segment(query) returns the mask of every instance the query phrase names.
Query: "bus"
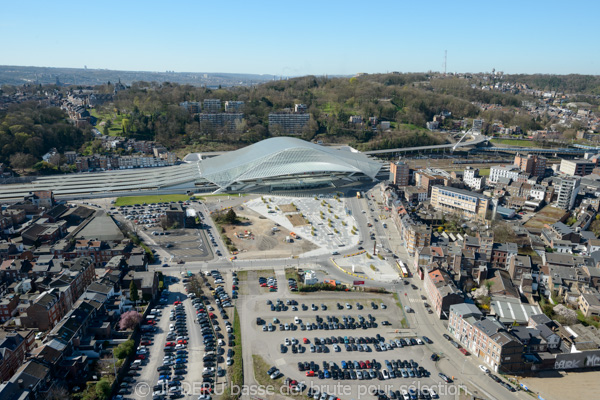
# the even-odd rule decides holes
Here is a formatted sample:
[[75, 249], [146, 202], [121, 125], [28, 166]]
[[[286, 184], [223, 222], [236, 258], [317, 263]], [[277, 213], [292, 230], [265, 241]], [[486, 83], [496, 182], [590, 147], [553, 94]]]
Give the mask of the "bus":
[[401, 274], [403, 278], [405, 278], [409, 277], [408, 269], [407, 268], [405, 264], [400, 260], [396, 260], [397, 267], [401, 270]]

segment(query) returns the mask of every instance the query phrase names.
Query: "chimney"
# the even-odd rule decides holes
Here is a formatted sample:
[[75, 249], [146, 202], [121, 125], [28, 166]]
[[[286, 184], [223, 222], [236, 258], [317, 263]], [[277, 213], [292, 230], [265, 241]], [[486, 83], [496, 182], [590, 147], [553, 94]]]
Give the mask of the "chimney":
[[24, 389], [24, 383], [23, 379], [18, 379], [18, 381], [17, 382], [20, 389]]

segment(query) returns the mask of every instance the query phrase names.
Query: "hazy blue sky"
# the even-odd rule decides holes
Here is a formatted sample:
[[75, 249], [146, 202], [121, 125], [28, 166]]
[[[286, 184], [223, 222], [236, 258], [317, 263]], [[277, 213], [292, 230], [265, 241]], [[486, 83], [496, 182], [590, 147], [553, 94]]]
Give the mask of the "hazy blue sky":
[[392, 71], [410, 72], [414, 71], [443, 70], [444, 49], [448, 51], [448, 72], [475, 72], [496, 70], [508, 73], [567, 73], [600, 74], [600, 58], [598, 18], [600, 1], [504, 1], [400, 1], [336, 1], [332, 0], [274, 1], [197, 0], [193, 1], [24, 1], [0, 0], [0, 65], [17, 65], [116, 69], [121, 70], [264, 73], [282, 75], [374, 73]]

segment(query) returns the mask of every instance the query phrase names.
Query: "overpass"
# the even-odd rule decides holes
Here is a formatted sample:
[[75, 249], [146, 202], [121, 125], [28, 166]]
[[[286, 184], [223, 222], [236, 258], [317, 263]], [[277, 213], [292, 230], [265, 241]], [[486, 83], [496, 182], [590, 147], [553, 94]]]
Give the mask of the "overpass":
[[396, 153], [405, 152], [422, 151], [442, 149], [454, 149], [459, 147], [463, 147], [476, 146], [487, 141], [489, 139], [483, 135], [477, 135], [472, 140], [464, 142], [446, 144], [425, 146], [411, 147], [389, 149], [375, 150], [363, 152], [364, 154], [371, 155], [376, 155], [388, 153]]
[[505, 152], [514, 153], [518, 152], [525, 153], [546, 154], [577, 155], [583, 155], [586, 153], [596, 153], [600, 150], [596, 149], [566, 148], [544, 149], [539, 148], [517, 147], [481, 147], [476, 149], [477, 152]]

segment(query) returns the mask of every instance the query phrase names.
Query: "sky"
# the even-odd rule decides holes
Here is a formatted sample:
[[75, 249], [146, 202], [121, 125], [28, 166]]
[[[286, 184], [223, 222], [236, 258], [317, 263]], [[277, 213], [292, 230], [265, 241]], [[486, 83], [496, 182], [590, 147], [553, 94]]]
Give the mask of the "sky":
[[313, 75], [350, 75], [362, 72], [367, 73], [444, 71], [444, 52], [447, 51], [447, 72], [488, 72], [493, 69], [507, 73], [600, 74], [600, 35], [597, 20], [600, 10], [600, 1], [511, 0], [493, 1], [439, 1], [435, 0], [343, 1], [332, 0], [276, 1], [199, 0], [191, 1], [166, 0], [76, 1], [0, 0], [0, 65], [38, 66], [151, 71], [252, 73], [288, 76]]

